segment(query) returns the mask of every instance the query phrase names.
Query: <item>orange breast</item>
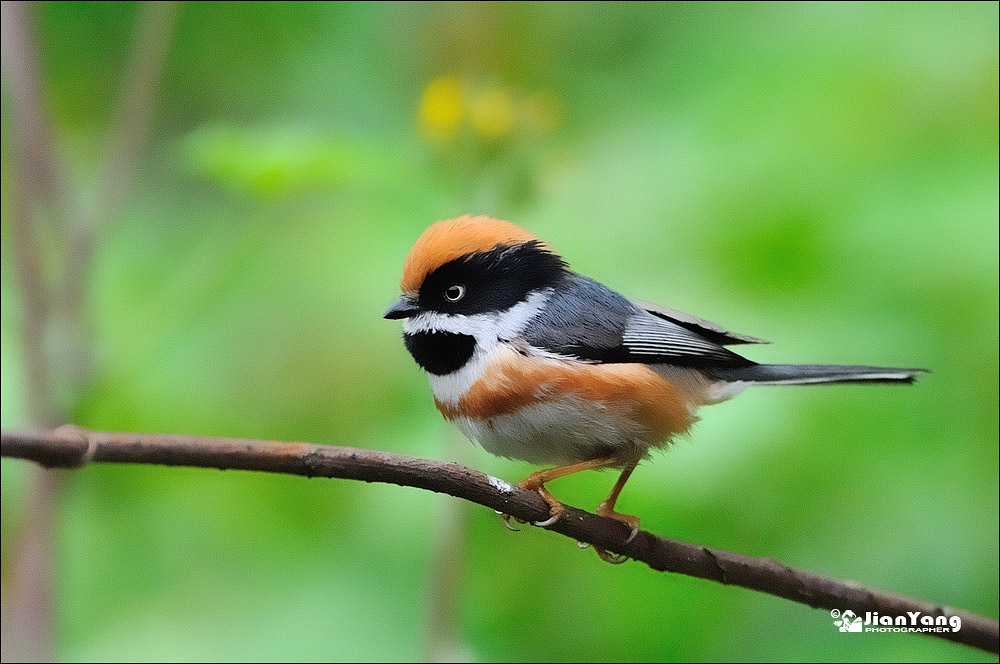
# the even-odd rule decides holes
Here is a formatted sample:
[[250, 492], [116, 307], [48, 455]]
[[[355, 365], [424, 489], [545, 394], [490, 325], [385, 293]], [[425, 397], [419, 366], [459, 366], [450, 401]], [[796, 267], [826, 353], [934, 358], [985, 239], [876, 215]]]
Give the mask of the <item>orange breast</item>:
[[694, 406], [700, 405], [696, 395], [679, 385], [661, 376], [648, 366], [641, 364], [585, 364], [534, 356], [525, 356], [508, 347], [502, 347], [481, 378], [454, 405], [435, 401], [438, 408], [448, 420], [463, 416], [486, 420], [515, 412], [524, 407], [566, 396], [574, 396], [638, 423], [650, 432], [648, 444], [658, 442], [688, 429], [695, 419], [693, 415]]

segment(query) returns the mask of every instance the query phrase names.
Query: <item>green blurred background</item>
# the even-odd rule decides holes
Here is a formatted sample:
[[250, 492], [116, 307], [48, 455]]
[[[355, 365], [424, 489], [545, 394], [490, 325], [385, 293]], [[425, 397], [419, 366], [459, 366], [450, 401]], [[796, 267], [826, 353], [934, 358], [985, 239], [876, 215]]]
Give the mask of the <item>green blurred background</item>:
[[[382, 320], [410, 245], [430, 222], [471, 212], [509, 219], [548, 239], [576, 269], [627, 294], [672, 306], [775, 343], [747, 350], [753, 360], [927, 367], [934, 371], [912, 387], [760, 388], [705, 411], [691, 435], [638, 469], [618, 505], [656, 533], [748, 554], [994, 616], [998, 614], [998, 3], [510, 4], [189, 3], [148, 34], [136, 33], [138, 4], [46, 2], [33, 7], [42, 86], [66, 183], [63, 216], [94, 208], [94, 252], [77, 334], [47, 331], [56, 412], [90, 428], [314, 441], [456, 460], [513, 482], [534, 468], [496, 458], [460, 438], [435, 411], [425, 377], [403, 349], [398, 322]], [[969, 648], [918, 635], [840, 634], [827, 611], [632, 564], [611, 567], [565, 538], [536, 529], [509, 534], [490, 510], [422, 491], [385, 485], [181, 468], [94, 466], [66, 474], [54, 515], [54, 656], [61, 660], [406, 660], [464, 658], [489, 661], [842, 660], [997, 661]], [[2, 427], [30, 425], [24, 328], [28, 309], [17, 270], [11, 194], [21, 164], [11, 147], [17, 110], [6, 69], [3, 108]], [[169, 46], [141, 148], [123, 158], [134, 174], [115, 206], [97, 203], [114, 108], [136, 47], [158, 33]], [[10, 583], [14, 553], [30, 519], [31, 464], [2, 462], [3, 575]], [[552, 484], [568, 503], [592, 510], [611, 487], [612, 474], [587, 473]], [[67, 249], [59, 214], [40, 212], [42, 277], [60, 274]], [[80, 380], [68, 378], [80, 353], [90, 358]]]

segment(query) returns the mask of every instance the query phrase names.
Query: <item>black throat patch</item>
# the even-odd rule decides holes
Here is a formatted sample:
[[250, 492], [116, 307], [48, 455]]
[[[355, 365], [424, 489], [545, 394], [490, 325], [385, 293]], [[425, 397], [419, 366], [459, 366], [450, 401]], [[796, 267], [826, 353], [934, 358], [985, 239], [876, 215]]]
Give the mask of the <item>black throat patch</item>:
[[449, 332], [417, 332], [404, 334], [404, 342], [407, 349], [419, 365], [428, 372], [437, 375], [446, 375], [459, 369], [467, 363], [474, 353], [476, 341], [473, 336]]

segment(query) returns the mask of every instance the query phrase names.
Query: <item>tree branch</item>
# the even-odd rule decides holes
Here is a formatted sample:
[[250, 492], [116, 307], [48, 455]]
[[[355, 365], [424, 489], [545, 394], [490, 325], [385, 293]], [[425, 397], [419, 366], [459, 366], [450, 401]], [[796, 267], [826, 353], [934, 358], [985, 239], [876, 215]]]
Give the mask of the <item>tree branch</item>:
[[[518, 488], [496, 478], [454, 463], [446, 463], [385, 452], [315, 444], [175, 435], [99, 432], [68, 426], [52, 431], [3, 431], [0, 440], [2, 456], [32, 460], [49, 467], [77, 468], [92, 462], [133, 463], [246, 470], [390, 483], [421, 488], [469, 500], [531, 523], [549, 518], [548, 506], [536, 493]], [[547, 529], [641, 561], [658, 571], [670, 571], [764, 592], [818, 608], [851, 610], [860, 615], [872, 611], [884, 616], [905, 616], [913, 611], [925, 616], [961, 617], [961, 630], [926, 633], [996, 653], [1000, 647], [1000, 627], [995, 619], [887, 592], [867, 589], [855, 582], [832, 579], [788, 567], [770, 558], [757, 558], [665, 538], [641, 530], [633, 541], [623, 544], [630, 531], [624, 524], [567, 506], [564, 515]]]

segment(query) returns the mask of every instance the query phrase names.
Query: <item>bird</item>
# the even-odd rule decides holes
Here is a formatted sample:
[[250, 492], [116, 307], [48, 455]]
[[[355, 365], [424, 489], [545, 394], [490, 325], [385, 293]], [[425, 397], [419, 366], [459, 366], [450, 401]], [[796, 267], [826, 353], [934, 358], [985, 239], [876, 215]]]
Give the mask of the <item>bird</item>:
[[[700, 407], [727, 401], [752, 384], [801, 385], [849, 383], [911, 383], [924, 369], [816, 364], [758, 364], [727, 347], [768, 342], [679, 311], [627, 297], [595, 280], [572, 271], [565, 260], [544, 240], [509, 221], [467, 215], [434, 223], [420, 235], [404, 260], [399, 296], [384, 313], [385, 319], [401, 319], [404, 345], [418, 365], [427, 372], [436, 408], [468, 438], [492, 454], [550, 467], [531, 474], [517, 485], [537, 493], [549, 506], [549, 518], [534, 525], [547, 526], [558, 520], [565, 507], [545, 486], [554, 479], [589, 469], [619, 469], [618, 479], [595, 513], [620, 521], [631, 529], [626, 544], [639, 532], [640, 518], [614, 510], [620, 493], [639, 462], [692, 427]], [[613, 563], [624, 562], [625, 557], [595, 546], [602, 559]]]

